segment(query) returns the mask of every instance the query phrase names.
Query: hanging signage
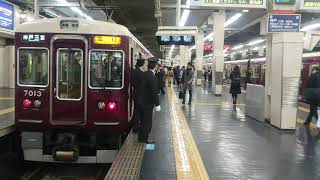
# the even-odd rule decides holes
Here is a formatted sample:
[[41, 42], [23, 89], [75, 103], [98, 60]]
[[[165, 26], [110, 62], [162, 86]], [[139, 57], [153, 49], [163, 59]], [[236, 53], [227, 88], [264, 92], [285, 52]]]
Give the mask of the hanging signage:
[[268, 31], [269, 33], [280, 32], [299, 32], [300, 30], [301, 18], [301, 14], [268, 14]]
[[194, 45], [195, 43], [195, 37], [190, 35], [181, 36], [179, 35], [163, 35], [161, 36], [157, 36], [157, 40], [159, 45]]
[[305, 9], [316, 9], [320, 10], [320, 1], [318, 0], [306, 0], [302, 1], [302, 7]]
[[297, 1], [295, 0], [275, 0], [274, 3], [277, 4], [293, 4]]
[[201, 6], [212, 6], [228, 8], [228, 7], [233, 8], [241, 7], [246, 8], [266, 8], [266, 0], [202, 0]]
[[0, 1], [0, 29], [8, 30], [13, 31], [14, 29], [14, 7], [13, 5], [1, 0]]

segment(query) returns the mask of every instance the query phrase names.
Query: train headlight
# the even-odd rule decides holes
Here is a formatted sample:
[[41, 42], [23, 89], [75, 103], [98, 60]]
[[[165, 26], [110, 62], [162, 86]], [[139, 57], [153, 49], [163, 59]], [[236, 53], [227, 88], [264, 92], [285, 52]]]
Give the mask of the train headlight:
[[101, 110], [103, 110], [105, 107], [105, 103], [103, 102], [99, 102], [98, 104], [98, 108]]
[[23, 106], [24, 108], [28, 108], [31, 107], [31, 103], [32, 104], [30, 100], [29, 99], [25, 99], [23, 102]]
[[114, 102], [109, 102], [107, 106], [107, 110], [110, 111], [116, 111], [117, 109], [117, 104]]
[[39, 108], [41, 105], [41, 101], [39, 100], [35, 100], [34, 102], [34, 106], [37, 108]]

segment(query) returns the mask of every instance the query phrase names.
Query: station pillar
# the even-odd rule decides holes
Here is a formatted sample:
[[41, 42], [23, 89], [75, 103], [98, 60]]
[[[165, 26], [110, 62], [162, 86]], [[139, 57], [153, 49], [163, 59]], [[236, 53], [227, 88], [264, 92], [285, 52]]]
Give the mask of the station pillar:
[[299, 84], [301, 72], [301, 64], [303, 52], [304, 42], [304, 33], [276, 33], [272, 35], [272, 40], [271, 59], [270, 68], [271, 66], [270, 81], [271, 83], [269, 84], [271, 97], [270, 116], [270, 123], [276, 127], [280, 129], [284, 129], [293, 130], [296, 128], [297, 108], [298, 99], [299, 93]]
[[201, 30], [199, 30], [197, 35], [196, 52], [196, 60], [195, 64], [196, 72], [196, 85], [200, 86], [201, 85], [202, 77], [202, 71], [203, 57], [204, 39], [204, 32]]
[[213, 15], [213, 33], [214, 31], [213, 40], [213, 67], [213, 71], [212, 76], [213, 74], [212, 81], [213, 79], [212, 88], [213, 92], [216, 96], [220, 96], [222, 95], [223, 87], [223, 80], [224, 60], [224, 49], [223, 51], [224, 43], [224, 33], [225, 27], [224, 29], [225, 17], [225, 11], [223, 10], [219, 10], [218, 12], [214, 12]]
[[183, 68], [181, 67], [186, 66], [187, 62], [188, 62], [187, 57], [188, 59], [188, 48], [186, 46], [182, 46], [181, 44], [180, 49], [180, 67]]

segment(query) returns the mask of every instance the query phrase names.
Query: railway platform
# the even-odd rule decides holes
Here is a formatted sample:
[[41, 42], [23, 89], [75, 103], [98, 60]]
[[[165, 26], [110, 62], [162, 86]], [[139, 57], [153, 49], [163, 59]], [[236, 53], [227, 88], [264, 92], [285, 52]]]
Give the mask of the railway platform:
[[139, 179], [145, 180], [149, 179], [160, 180], [165, 179], [169, 180], [180, 179], [255, 179], [267, 180], [274, 179], [285, 180], [283, 179], [297, 180], [302, 179], [315, 180], [320, 178], [319, 156], [316, 154], [320, 150], [319, 141], [320, 135], [314, 124], [308, 128], [303, 126], [302, 123], [308, 112], [305, 106], [299, 105], [298, 124], [296, 131], [281, 131], [267, 123], [260, 122], [245, 116], [245, 105], [244, 100], [246, 93], [240, 95], [238, 104], [233, 107], [231, 97], [228, 93], [228, 88], [224, 87], [224, 95], [221, 97], [217, 97], [212, 94], [210, 86], [203, 86], [194, 88], [194, 98], [191, 106], [185, 105], [184, 107], [177, 98], [178, 91], [171, 89], [167, 89], [167, 94], [161, 97], [162, 112], [155, 114], [152, 135], [155, 140], [155, 147], [152, 151], [145, 148], [142, 163], [137, 163], [139, 170]]
[[15, 130], [14, 125], [14, 89], [6, 89], [2, 88], [4, 89], [0, 89], [0, 137], [4, 136], [14, 131]]

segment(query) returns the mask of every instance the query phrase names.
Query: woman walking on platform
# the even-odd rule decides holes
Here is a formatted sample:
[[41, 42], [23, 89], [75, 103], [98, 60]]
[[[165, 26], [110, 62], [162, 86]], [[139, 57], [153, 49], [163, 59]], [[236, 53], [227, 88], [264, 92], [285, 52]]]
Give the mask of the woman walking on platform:
[[241, 94], [240, 77], [241, 77], [240, 70], [239, 66], [235, 66], [233, 70], [230, 75], [231, 82], [230, 93], [232, 94], [233, 102], [234, 106], [237, 102], [237, 98], [238, 94]]

